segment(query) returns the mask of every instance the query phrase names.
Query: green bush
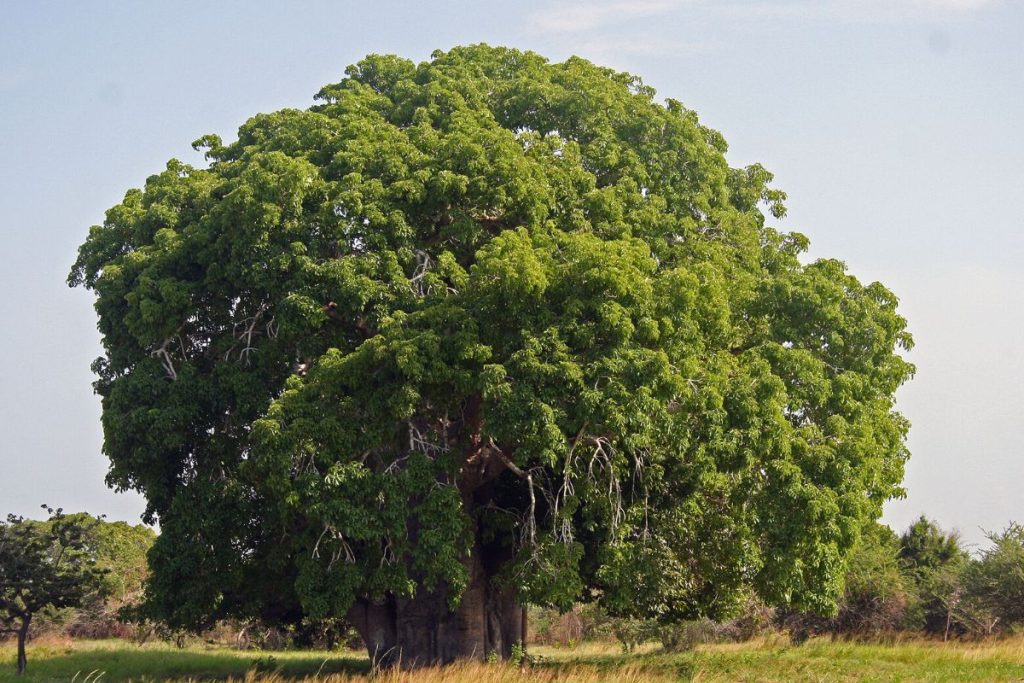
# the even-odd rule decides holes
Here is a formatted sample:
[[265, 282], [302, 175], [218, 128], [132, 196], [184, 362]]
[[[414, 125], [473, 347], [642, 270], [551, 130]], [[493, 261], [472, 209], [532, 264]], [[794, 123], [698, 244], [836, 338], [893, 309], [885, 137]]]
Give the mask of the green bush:
[[962, 595], [963, 573], [969, 562], [969, 556], [962, 547], [957, 534], [944, 532], [936, 523], [922, 516], [900, 537], [899, 561], [901, 569], [915, 592], [915, 599], [909, 607], [904, 627], [911, 630], [922, 630], [930, 634], [942, 634], [947, 637], [964, 633], [966, 629], [957, 615], [957, 607]]
[[988, 535], [993, 546], [982, 552], [980, 557], [966, 568], [964, 575], [964, 605], [971, 611], [976, 629], [986, 635], [995, 631], [1011, 631], [1016, 627], [1024, 626], [1024, 526], [1012, 523], [1003, 532]]

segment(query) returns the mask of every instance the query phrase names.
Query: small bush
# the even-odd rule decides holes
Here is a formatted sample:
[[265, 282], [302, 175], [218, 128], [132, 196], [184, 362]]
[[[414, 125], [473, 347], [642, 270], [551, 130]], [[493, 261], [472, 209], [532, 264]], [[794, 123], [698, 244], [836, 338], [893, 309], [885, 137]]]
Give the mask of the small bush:
[[661, 625], [658, 629], [658, 637], [664, 649], [669, 652], [679, 652], [693, 650], [697, 645], [717, 642], [719, 638], [719, 626], [711, 620], [705, 619], [694, 621], [689, 621], [676, 624], [669, 624]]

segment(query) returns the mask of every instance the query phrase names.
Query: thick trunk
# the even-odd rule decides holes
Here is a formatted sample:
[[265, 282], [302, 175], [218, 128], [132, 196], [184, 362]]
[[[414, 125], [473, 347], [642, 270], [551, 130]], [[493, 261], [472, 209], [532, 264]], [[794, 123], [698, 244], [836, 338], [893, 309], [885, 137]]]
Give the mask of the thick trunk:
[[349, 618], [361, 635], [375, 666], [397, 665], [406, 668], [449, 663], [459, 659], [484, 659], [492, 653], [503, 659], [511, 657], [513, 645], [523, 642], [525, 623], [523, 611], [510, 592], [495, 588], [480, 559], [480, 553], [475, 551], [470, 563], [470, 581], [456, 610], [449, 610], [447, 590], [443, 589], [427, 592], [422, 590], [410, 599], [390, 597], [380, 604], [362, 600], [351, 609]]
[[[401, 598], [391, 595], [379, 603], [361, 599], [349, 610], [348, 619], [360, 633], [375, 667], [396, 665], [406, 668], [449, 663], [459, 659], [483, 660], [493, 655], [503, 659], [509, 659], [515, 644], [524, 645], [526, 626], [525, 610], [517, 602], [513, 591], [498, 587], [493, 579], [512, 558], [511, 549], [499, 543], [483, 543], [477, 528], [476, 540], [466, 564], [470, 580], [455, 609], [449, 607], [450, 592], [444, 585], [433, 589], [421, 586], [413, 598]], [[498, 479], [507, 472], [521, 479], [529, 479], [493, 441], [485, 444], [482, 439], [482, 396], [474, 395], [466, 402], [461, 425], [445, 437], [454, 441], [467, 436], [466, 460], [458, 481], [466, 516], [474, 518], [473, 511], [493, 502]], [[410, 538], [414, 543], [420, 529], [414, 524], [410, 526]]]
[[27, 660], [25, 648], [31, 619], [31, 615], [27, 615], [22, 618], [22, 623], [17, 635], [17, 671], [20, 676], [25, 673], [27, 665]]

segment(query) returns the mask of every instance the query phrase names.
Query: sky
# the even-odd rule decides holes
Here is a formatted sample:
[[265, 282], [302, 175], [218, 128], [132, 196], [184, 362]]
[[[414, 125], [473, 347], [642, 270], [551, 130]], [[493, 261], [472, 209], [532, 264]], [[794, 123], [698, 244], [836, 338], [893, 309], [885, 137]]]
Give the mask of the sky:
[[1024, 304], [1024, 2], [1005, 0], [663, 0], [472, 2], [64, 2], [4, 0], [0, 26], [0, 422], [0, 511], [39, 516], [42, 503], [136, 522], [144, 504], [137, 495], [106, 489], [99, 402], [92, 392], [90, 362], [101, 353], [90, 293], [66, 287], [65, 277], [89, 226], [171, 158], [202, 164], [189, 143], [207, 132], [232, 140], [239, 125], [255, 113], [309, 105], [320, 86], [341, 80], [344, 68], [369, 53], [397, 53], [420, 62], [436, 49], [477, 42], [531, 49], [559, 62], [572, 54], [640, 75], [660, 96], [678, 99], [726, 137], [733, 166], [759, 161], [776, 174], [776, 184], [789, 193], [788, 216], [774, 225], [810, 236], [812, 257], [839, 257], [864, 281], [879, 280], [895, 291], [915, 339], [916, 376], [898, 395], [899, 406], [912, 422], [905, 499], [888, 503], [883, 520], [899, 531], [923, 513], [980, 548], [987, 532], [1024, 519], [1024, 424]]

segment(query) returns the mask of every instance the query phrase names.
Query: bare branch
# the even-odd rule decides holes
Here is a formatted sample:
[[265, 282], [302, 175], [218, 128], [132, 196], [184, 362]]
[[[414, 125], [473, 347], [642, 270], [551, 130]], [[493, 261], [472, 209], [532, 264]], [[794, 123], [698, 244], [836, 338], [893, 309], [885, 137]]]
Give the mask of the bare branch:
[[428, 254], [424, 251], [420, 250], [416, 250], [417, 265], [410, 280], [410, 287], [416, 296], [422, 298], [426, 296], [430, 293], [430, 287], [424, 285], [423, 281], [433, 264], [433, 262]]
[[524, 479], [529, 480], [529, 475], [512, 462], [497, 445], [493, 439], [489, 439], [489, 446], [493, 454], [511, 471], [518, 477]]

